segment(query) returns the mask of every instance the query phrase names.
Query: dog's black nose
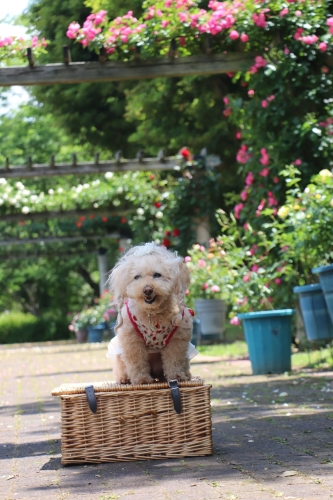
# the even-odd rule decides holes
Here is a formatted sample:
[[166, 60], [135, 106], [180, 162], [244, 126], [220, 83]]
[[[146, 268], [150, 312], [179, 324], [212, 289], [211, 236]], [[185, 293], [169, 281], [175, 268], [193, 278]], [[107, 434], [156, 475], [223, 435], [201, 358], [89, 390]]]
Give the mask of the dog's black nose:
[[152, 294], [154, 290], [149, 286], [145, 286], [143, 290], [144, 295], [150, 297]]

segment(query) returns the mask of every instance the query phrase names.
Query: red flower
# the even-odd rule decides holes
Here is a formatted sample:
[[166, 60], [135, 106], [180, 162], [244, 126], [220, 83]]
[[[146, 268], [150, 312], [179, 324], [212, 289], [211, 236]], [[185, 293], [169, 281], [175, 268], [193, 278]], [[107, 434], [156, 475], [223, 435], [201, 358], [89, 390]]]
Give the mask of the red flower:
[[162, 206], [161, 202], [155, 202], [154, 205], [156, 208], [160, 208]]
[[150, 180], [154, 180], [155, 179], [155, 175], [154, 174], [150, 174], [149, 178]]
[[95, 217], [96, 216], [92, 214], [88, 217], [91, 219], [94, 219]]
[[104, 216], [104, 218], [103, 216], [101, 220], [104, 222], [107, 222], [108, 220], [108, 218]]
[[171, 236], [171, 232], [169, 231], [165, 231], [166, 236]]
[[80, 216], [79, 219], [81, 221], [85, 221], [86, 217], [84, 216]]
[[82, 223], [81, 222], [77, 222], [76, 225], [78, 227], [82, 227]]
[[119, 252], [123, 252], [124, 248], [123, 250], [123, 247], [119, 247], [118, 250]]
[[171, 244], [170, 240], [168, 238], [164, 238], [163, 240], [163, 244], [165, 247], [169, 247]]
[[126, 223], [127, 221], [128, 220], [124, 217], [121, 218], [121, 223]]
[[189, 150], [190, 149], [184, 148], [183, 147], [180, 151], [181, 157], [182, 155], [184, 159], [189, 160], [191, 156], [191, 154]]
[[176, 228], [173, 230], [173, 236], [177, 237], [178, 235], [179, 237], [180, 231], [180, 230]]

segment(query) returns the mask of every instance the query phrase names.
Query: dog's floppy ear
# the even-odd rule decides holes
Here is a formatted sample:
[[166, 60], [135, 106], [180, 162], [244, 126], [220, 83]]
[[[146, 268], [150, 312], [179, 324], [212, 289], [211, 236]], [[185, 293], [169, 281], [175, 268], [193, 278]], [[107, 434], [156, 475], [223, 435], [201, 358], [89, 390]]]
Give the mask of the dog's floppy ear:
[[176, 286], [175, 291], [176, 295], [184, 295], [189, 286], [190, 282], [190, 273], [188, 268], [184, 262], [179, 260], [178, 267], [176, 278]]
[[127, 274], [126, 269], [126, 264], [125, 260], [120, 260], [111, 271], [108, 278], [108, 282], [110, 291], [113, 296], [113, 302], [118, 306], [118, 310], [120, 310], [123, 304], [124, 298], [126, 294], [126, 290], [127, 284], [126, 278]]

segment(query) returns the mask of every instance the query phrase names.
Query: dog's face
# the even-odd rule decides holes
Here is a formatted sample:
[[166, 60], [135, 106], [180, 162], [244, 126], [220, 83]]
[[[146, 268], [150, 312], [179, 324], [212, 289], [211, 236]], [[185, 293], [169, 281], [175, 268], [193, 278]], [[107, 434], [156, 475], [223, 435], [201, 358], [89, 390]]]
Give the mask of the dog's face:
[[150, 310], [160, 309], [162, 304], [175, 292], [176, 285], [175, 280], [177, 277], [173, 275], [169, 267], [159, 258], [155, 255], [147, 255], [132, 260], [128, 274], [128, 280], [126, 290], [126, 295], [131, 298], [140, 303], [143, 309]]
[[185, 291], [189, 284], [190, 279], [188, 269], [180, 257], [164, 248], [152, 243], [137, 247], [134, 247], [122, 257], [113, 270], [110, 277], [111, 290], [115, 296], [116, 302], [119, 295], [123, 298], [127, 297], [136, 301], [143, 310], [150, 311], [163, 310], [163, 306], [172, 295], [184, 295]]

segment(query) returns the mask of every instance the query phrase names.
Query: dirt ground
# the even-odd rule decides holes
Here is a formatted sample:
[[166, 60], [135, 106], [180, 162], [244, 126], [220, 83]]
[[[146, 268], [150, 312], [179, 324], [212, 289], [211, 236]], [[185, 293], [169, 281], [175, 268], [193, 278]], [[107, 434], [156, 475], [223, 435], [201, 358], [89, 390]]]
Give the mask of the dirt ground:
[[62, 383], [112, 380], [112, 366], [105, 356], [106, 344], [55, 343], [51, 345], [0, 347], [0, 500], [46, 499], [51, 500], [75, 499], [100, 500], [126, 499], [131, 500], [183, 499], [266, 500], [279, 498], [287, 500], [333, 499], [333, 372], [297, 371], [277, 376], [252, 376], [250, 362], [246, 360], [226, 361], [220, 358], [197, 356], [192, 364], [192, 373], [212, 384], [213, 456], [155, 461], [125, 462], [90, 465], [61, 466], [61, 420], [59, 399], [51, 396], [51, 390]]

